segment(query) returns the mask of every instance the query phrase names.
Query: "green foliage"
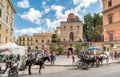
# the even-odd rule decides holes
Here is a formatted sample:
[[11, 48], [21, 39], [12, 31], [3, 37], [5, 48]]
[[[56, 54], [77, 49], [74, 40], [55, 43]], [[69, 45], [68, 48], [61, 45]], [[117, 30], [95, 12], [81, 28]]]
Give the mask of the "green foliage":
[[88, 14], [84, 16], [84, 27], [83, 25], [84, 34], [86, 37], [88, 41], [96, 41], [100, 39], [101, 37], [101, 33], [102, 29], [101, 25], [103, 25], [102, 16], [99, 14], [94, 14], [94, 16], [92, 16], [89, 12]]
[[57, 35], [55, 34], [53, 34], [51, 38], [52, 38], [52, 43], [56, 43], [58, 40]]
[[64, 48], [62, 47], [58, 47], [57, 51], [59, 52], [57, 53], [61, 55], [64, 50]]
[[26, 56], [25, 55], [21, 57], [22, 65], [25, 65], [26, 60]]
[[82, 46], [82, 44], [80, 42], [76, 42], [75, 45], [75, 52], [77, 53], [81, 50]]
[[56, 44], [55, 43], [51, 43], [50, 46], [50, 51], [52, 52], [56, 52], [57, 50]]

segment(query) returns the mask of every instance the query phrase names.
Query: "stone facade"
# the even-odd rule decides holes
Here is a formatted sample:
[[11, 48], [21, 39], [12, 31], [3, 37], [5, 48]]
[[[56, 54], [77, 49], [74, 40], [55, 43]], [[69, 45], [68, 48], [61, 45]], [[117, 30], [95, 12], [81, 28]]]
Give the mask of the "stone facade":
[[80, 20], [78, 16], [76, 16], [72, 13], [71, 12], [68, 16], [67, 21], [61, 21], [60, 23], [60, 27], [57, 27], [56, 31], [55, 32], [62, 43], [61, 46], [63, 46], [65, 49], [66, 52], [67, 50], [73, 52], [74, 50], [74, 46], [75, 42], [80, 41], [82, 42], [83, 40], [83, 24], [81, 20]]
[[2, 45], [10, 41], [13, 42], [14, 42], [14, 18], [15, 10], [11, 2], [11, 0], [0, 0], [0, 45]]
[[53, 33], [54, 32], [47, 32], [43, 33], [34, 33], [33, 36], [34, 39], [33, 44], [34, 49], [38, 49], [45, 48], [49, 50], [49, 45], [51, 42], [51, 37]]
[[71, 12], [68, 16], [68, 17], [67, 21], [61, 21], [60, 23], [60, 27], [57, 27], [56, 33], [60, 39], [60, 41], [65, 42], [65, 41], [68, 42], [72, 42], [73, 41], [74, 42], [79, 41], [83, 41], [83, 25], [81, 20], [80, 22], [80, 19], [72, 13]]
[[33, 49], [33, 36], [23, 35], [24, 36], [19, 36], [17, 39], [17, 44], [21, 46], [23, 46], [28, 49]]
[[104, 33], [104, 41], [119, 41], [120, 39], [120, 0], [102, 0], [103, 2], [103, 19]]

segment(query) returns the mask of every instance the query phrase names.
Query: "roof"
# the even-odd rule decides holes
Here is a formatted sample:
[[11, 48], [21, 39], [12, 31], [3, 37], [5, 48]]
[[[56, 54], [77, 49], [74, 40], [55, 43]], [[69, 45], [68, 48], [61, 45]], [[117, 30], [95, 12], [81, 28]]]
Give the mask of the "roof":
[[68, 16], [68, 19], [74, 19], [75, 17], [76, 16], [72, 13], [71, 12]]

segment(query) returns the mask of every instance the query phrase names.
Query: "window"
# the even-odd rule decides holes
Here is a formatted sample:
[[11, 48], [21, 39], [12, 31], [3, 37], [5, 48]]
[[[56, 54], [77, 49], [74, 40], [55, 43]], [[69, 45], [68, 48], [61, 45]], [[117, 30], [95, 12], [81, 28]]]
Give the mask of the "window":
[[0, 43], [1, 41], [1, 33], [0, 35]]
[[8, 12], [6, 15], [6, 23], [8, 23]]
[[62, 40], [65, 42], [65, 39]]
[[110, 25], [113, 21], [112, 20], [112, 18], [113, 18], [111, 14], [109, 17], [108, 15], [108, 21]]
[[29, 45], [29, 42], [26, 44]]
[[25, 46], [25, 43], [23, 41], [23, 46]]
[[21, 45], [21, 42], [18, 44]]
[[47, 40], [47, 43], [49, 43], [49, 40]]
[[11, 16], [10, 21], [10, 25], [12, 28], [12, 24], [13, 20]]
[[3, 4], [0, 2], [0, 17], [2, 17], [2, 8], [4, 8]]
[[0, 9], [0, 17], [2, 17], [2, 9]]
[[81, 26], [77, 26], [77, 29], [81, 28], [79, 27]]
[[44, 43], [44, 40], [40, 41], [43, 43]]
[[73, 30], [73, 26], [70, 26], [70, 30]]
[[6, 36], [6, 42], [7, 44], [7, 39], [8, 39]]
[[38, 40], [36, 40], [36, 43], [38, 43]]
[[29, 37], [27, 39], [29, 42]]
[[113, 32], [108, 32], [109, 37], [109, 41], [113, 41]]
[[21, 41], [21, 37], [19, 40]]
[[64, 30], [66, 30], [66, 26], [64, 26]]
[[23, 41], [25, 41], [25, 38], [23, 38]]
[[2, 29], [1, 23], [0, 25], [0, 29]]
[[32, 37], [31, 40], [32, 41], [33, 41]]
[[108, 3], [108, 7], [112, 6], [112, 0], [109, 0]]

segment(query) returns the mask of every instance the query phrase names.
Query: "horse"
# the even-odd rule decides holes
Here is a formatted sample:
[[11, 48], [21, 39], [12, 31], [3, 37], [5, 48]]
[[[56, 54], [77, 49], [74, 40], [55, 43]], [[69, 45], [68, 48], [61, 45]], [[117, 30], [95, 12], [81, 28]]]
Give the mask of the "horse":
[[25, 66], [28, 66], [29, 75], [33, 74], [31, 72], [31, 66], [34, 65], [39, 65], [39, 75], [41, 72], [42, 66], [43, 66], [45, 61], [48, 60], [50, 63], [50, 58], [48, 57], [43, 57], [43, 58], [36, 60], [36, 58], [32, 58], [28, 60], [26, 60], [26, 62]]

